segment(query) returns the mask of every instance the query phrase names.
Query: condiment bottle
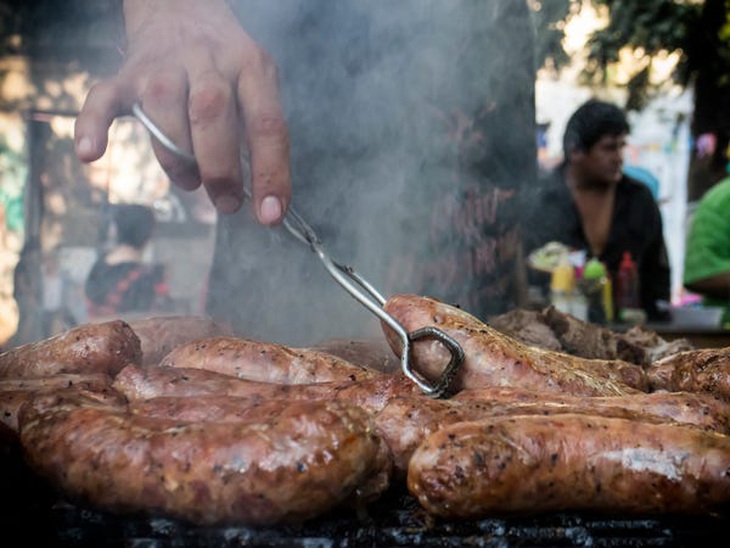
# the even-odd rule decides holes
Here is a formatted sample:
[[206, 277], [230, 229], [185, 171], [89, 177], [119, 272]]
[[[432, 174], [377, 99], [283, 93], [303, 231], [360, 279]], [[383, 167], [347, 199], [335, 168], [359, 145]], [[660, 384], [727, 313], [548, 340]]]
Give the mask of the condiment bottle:
[[[588, 321], [592, 323], [605, 324], [609, 321], [605, 300], [605, 288], [609, 282], [606, 269], [602, 262], [594, 257], [587, 262], [583, 272], [584, 288], [588, 301]], [[611, 309], [611, 317], [613, 312]]]
[[624, 321], [631, 311], [640, 308], [639, 299], [638, 274], [636, 264], [632, 259], [630, 252], [625, 251], [617, 273], [616, 282], [616, 296], [615, 303], [617, 311], [617, 316], [619, 320]]
[[571, 313], [574, 317], [583, 321], [588, 321], [589, 305], [589, 301], [585, 291], [584, 282], [584, 266], [575, 266], [573, 271], [574, 273], [574, 280], [572, 292], [572, 296], [570, 305], [571, 309]]
[[563, 260], [552, 272], [550, 291], [551, 289], [550, 300], [551, 304], [557, 309], [566, 314], [572, 314], [572, 308], [571, 304], [574, 285], [575, 284], [573, 268], [567, 260]]

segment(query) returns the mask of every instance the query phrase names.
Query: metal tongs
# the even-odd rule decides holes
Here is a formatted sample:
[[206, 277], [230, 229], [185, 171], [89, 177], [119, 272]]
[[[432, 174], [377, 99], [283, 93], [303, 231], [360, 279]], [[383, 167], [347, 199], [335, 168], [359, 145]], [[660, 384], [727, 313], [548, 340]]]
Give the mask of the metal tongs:
[[[326, 252], [320, 239], [311, 227], [297, 212], [291, 205], [282, 223], [288, 232], [311, 249], [319, 258], [329, 273], [348, 293], [397, 333], [401, 341], [401, 368], [404, 374], [420, 388], [426, 395], [436, 398], [445, 395], [454, 377], [465, 360], [463, 349], [452, 337], [435, 327], [425, 327], [409, 333], [390, 315], [383, 309], [386, 299], [366, 280], [351, 267], [337, 262]], [[439, 341], [449, 350], [451, 357], [437, 382], [431, 382], [412, 368], [411, 362], [411, 342], [427, 338], [431, 338]], [[193, 155], [181, 149], [158, 128], [155, 124], [144, 112], [139, 104], [134, 104], [132, 110], [134, 115], [146, 128], [157, 141], [174, 154], [195, 165], [196, 161]], [[251, 198], [251, 192], [245, 187], [246, 197]]]

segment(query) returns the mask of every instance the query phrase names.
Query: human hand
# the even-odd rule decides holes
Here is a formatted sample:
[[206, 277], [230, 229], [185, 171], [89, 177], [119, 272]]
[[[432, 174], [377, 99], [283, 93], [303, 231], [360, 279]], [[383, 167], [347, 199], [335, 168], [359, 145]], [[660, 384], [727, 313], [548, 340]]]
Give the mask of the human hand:
[[264, 225], [278, 224], [283, 218], [291, 198], [291, 178], [289, 158], [289, 135], [279, 98], [276, 66], [270, 56], [247, 35], [224, 0], [124, 0], [124, 10], [128, 47], [124, 63], [117, 75], [93, 86], [76, 120], [75, 131], [76, 154], [82, 162], [98, 160], [106, 150], [109, 129], [115, 117], [131, 114], [133, 105], [138, 102], [147, 116], [181, 149], [194, 152], [197, 165], [177, 156], [153, 139], [153, 149], [160, 164], [172, 181], [184, 190], [195, 190], [202, 183], [216, 209], [223, 214], [239, 210], [244, 199], [241, 152], [249, 156], [253, 198], [257, 219]]

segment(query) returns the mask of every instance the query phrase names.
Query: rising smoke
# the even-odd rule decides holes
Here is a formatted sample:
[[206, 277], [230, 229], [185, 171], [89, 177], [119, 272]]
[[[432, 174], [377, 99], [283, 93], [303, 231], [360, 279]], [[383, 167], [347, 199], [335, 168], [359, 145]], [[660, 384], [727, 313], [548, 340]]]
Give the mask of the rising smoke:
[[[295, 207], [312, 224], [336, 259], [354, 267], [387, 296], [397, 292], [424, 293], [452, 302], [480, 315], [507, 306], [512, 249], [504, 243], [514, 236], [516, 191], [534, 176], [534, 121], [531, 29], [526, 5], [514, 0], [416, 0], [410, 1], [260, 0], [241, 2], [239, 14], [247, 29], [275, 58], [280, 69], [282, 94], [291, 131]], [[333, 281], [314, 255], [283, 231], [256, 227], [247, 211], [219, 221], [217, 249], [211, 280], [210, 312], [229, 321], [245, 335], [301, 345], [335, 337], [360, 338], [379, 333], [378, 321]]]

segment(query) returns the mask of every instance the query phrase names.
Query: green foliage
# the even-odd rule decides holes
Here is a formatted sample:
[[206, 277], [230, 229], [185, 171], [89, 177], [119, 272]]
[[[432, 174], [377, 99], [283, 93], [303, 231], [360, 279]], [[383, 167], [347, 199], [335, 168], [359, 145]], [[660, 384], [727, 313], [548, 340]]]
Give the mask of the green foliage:
[[564, 25], [567, 19], [579, 10], [579, 4], [570, 0], [544, 0], [540, 1], [529, 2], [533, 19], [533, 23], [536, 30], [535, 35], [536, 61], [538, 67], [549, 66], [555, 70], [559, 70], [570, 62], [570, 58], [563, 48], [562, 43], [564, 36]]
[[[676, 69], [671, 76], [673, 81], [685, 87], [694, 84], [702, 75], [702, 84], [730, 90], [730, 0], [590, 0], [596, 8], [605, 9], [608, 14], [608, 25], [591, 36], [587, 44], [587, 65], [583, 76], [586, 83], [599, 86], [611, 83], [612, 67], [618, 61], [621, 49], [630, 48], [643, 63], [627, 84], [630, 108], [640, 109], [660, 84], [652, 83], [649, 67], [652, 58], [668, 53], [676, 53], [679, 58]], [[564, 61], [561, 40], [562, 21], [580, 10], [581, 0], [544, 0], [540, 2], [532, 2], [538, 38], [538, 61], [552, 63], [559, 67]]]
[[4, 209], [6, 227], [12, 231], [21, 231], [24, 225], [23, 214], [23, 200], [24, 184], [27, 174], [27, 161], [23, 156], [10, 148], [3, 139], [0, 139], [0, 173], [2, 177], [0, 181], [0, 202]]

